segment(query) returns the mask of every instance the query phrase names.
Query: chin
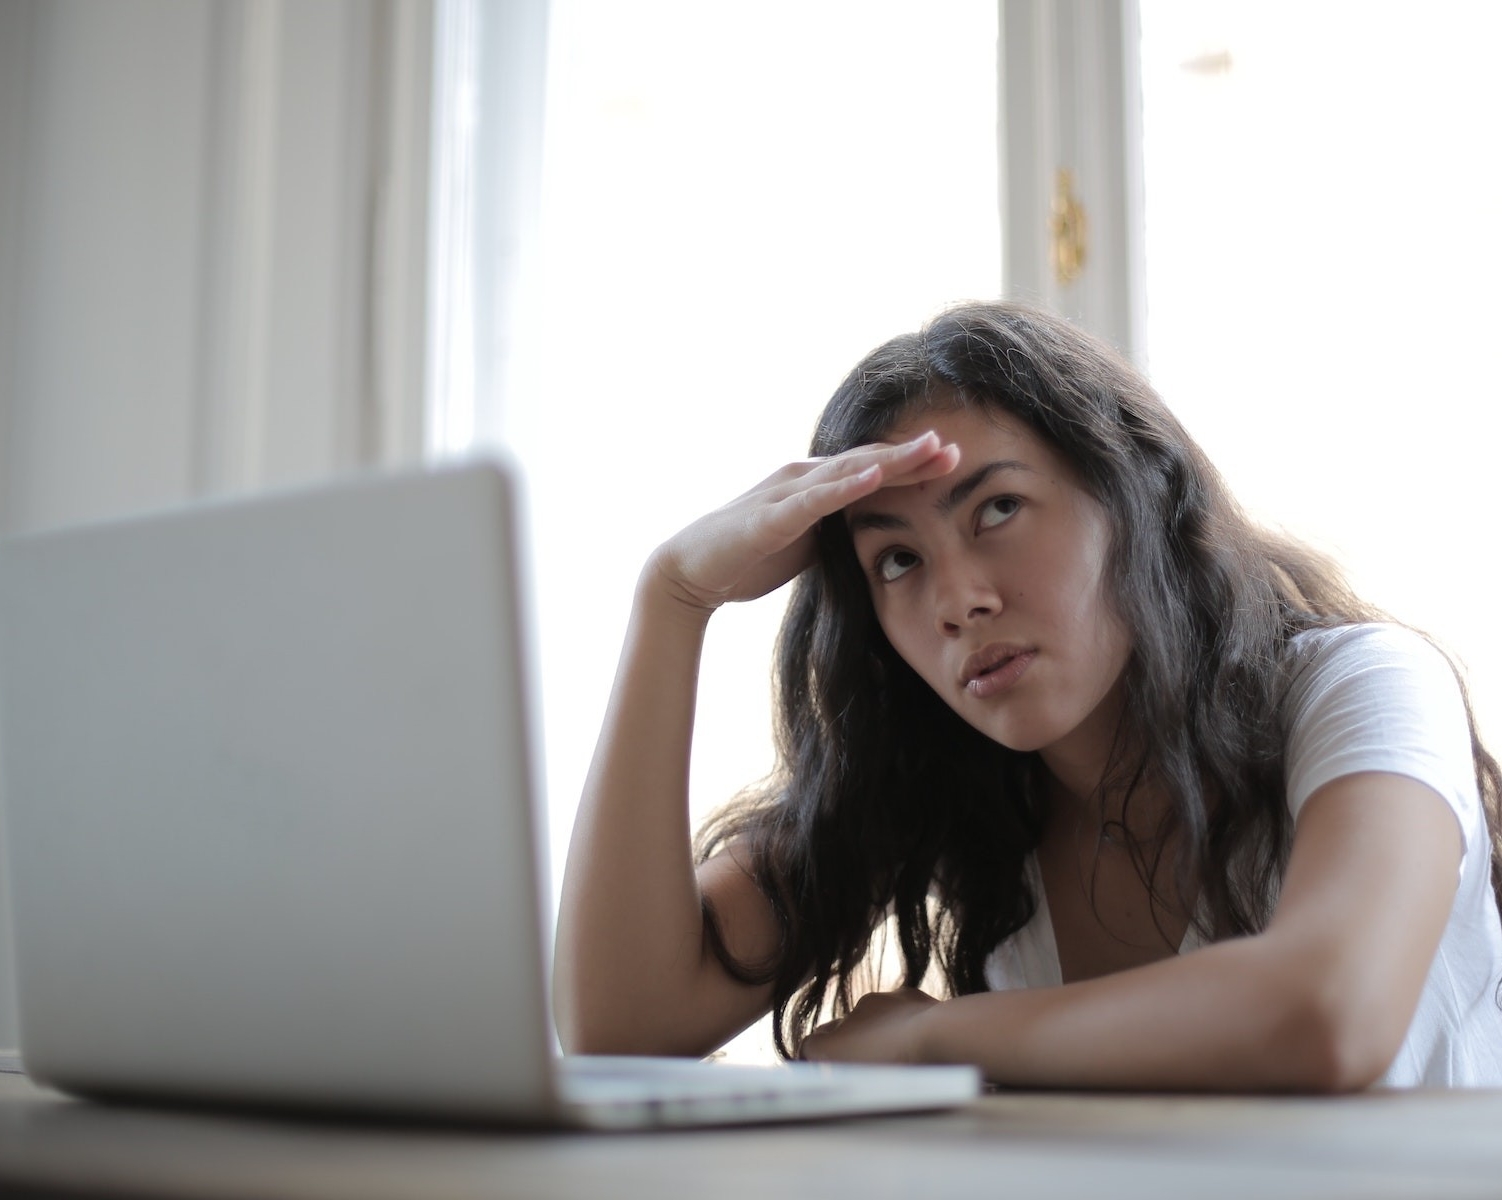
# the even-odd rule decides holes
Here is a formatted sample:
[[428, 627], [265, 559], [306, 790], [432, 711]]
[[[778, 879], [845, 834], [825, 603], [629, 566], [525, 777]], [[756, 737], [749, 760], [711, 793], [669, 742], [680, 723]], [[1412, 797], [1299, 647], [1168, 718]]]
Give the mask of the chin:
[[992, 740], [1012, 751], [1019, 753], [1034, 753], [1044, 750], [1057, 739], [1040, 736], [1000, 736], [993, 734], [988, 734]]
[[1041, 751], [1059, 740], [1059, 733], [1052, 725], [1032, 722], [980, 722], [967, 720], [968, 724], [993, 741], [1014, 752], [1027, 753]]

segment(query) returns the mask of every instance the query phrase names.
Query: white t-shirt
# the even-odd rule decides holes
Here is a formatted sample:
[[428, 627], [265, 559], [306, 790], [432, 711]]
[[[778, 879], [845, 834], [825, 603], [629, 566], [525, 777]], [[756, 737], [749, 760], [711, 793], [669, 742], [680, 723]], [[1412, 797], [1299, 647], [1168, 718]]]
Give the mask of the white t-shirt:
[[[1418, 779], [1442, 796], [1456, 814], [1465, 842], [1455, 901], [1412, 1022], [1400, 1050], [1378, 1086], [1502, 1086], [1502, 928], [1490, 882], [1490, 843], [1476, 786], [1464, 706], [1455, 678], [1443, 656], [1420, 636], [1400, 626], [1372, 624], [1311, 631], [1295, 636], [1290, 646], [1290, 687], [1284, 715], [1289, 735], [1285, 766], [1288, 805], [1295, 819], [1310, 795], [1335, 778], [1362, 771], [1385, 771]], [[1059, 985], [1062, 980], [1054, 934], [1036, 858], [1029, 857], [1025, 874], [1039, 907], [1030, 923], [995, 950], [986, 967], [992, 990]], [[1202, 942], [1192, 924], [1179, 953], [1197, 950]]]

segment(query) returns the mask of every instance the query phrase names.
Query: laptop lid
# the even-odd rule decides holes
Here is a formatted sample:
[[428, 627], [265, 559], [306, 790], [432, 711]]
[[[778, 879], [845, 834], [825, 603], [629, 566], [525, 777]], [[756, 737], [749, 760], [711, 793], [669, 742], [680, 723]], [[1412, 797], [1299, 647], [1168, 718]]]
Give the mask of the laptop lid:
[[517, 557], [517, 485], [503, 462], [483, 462], [374, 478], [14, 539], [0, 548], [0, 760], [23, 1057], [32, 1076], [74, 1091], [136, 1093], [535, 1119], [553, 1106], [550, 1023], [546, 1020], [535, 743]]

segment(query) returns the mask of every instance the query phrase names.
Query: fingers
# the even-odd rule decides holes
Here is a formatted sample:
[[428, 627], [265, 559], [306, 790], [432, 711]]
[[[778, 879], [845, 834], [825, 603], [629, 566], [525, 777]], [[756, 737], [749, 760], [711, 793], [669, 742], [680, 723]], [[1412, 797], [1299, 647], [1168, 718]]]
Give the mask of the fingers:
[[805, 478], [841, 478], [865, 472], [874, 466], [881, 469], [883, 484], [889, 486], [912, 475], [913, 480], [946, 473], [954, 468], [958, 460], [958, 447], [942, 442], [936, 433], [930, 431], [903, 443], [875, 443], [858, 447], [827, 459], [813, 460], [812, 469]]
[[803, 1041], [799, 1050], [799, 1058], [808, 1061], [825, 1061], [828, 1057], [827, 1047], [830, 1035], [834, 1033], [842, 1023], [844, 1018], [836, 1017], [815, 1027]]
[[959, 463], [959, 449], [951, 443], [944, 443], [931, 431], [901, 444], [878, 443], [862, 446], [829, 458], [809, 460], [791, 465], [765, 481], [758, 490], [762, 501], [776, 503], [813, 491], [813, 498], [822, 501], [841, 498], [834, 508], [820, 512], [821, 517], [881, 487], [904, 486], [947, 474]]
[[960, 452], [957, 445], [950, 443], [941, 445], [936, 455], [901, 469], [884, 469], [881, 487], [901, 487], [913, 485], [946, 475], [954, 471], [960, 460]]
[[943, 443], [936, 434], [929, 432], [902, 444], [881, 443], [858, 448], [833, 458], [799, 465], [808, 469], [796, 479], [782, 481], [761, 498], [770, 502], [763, 515], [770, 545], [785, 545], [820, 521], [881, 488], [914, 484], [952, 472], [960, 459], [957, 445]]
[[831, 458], [789, 465], [722, 508], [705, 516], [660, 548], [663, 575], [706, 612], [732, 600], [753, 599], [777, 588], [806, 568], [813, 555], [812, 529], [823, 519], [884, 487], [909, 485], [949, 473], [959, 462], [959, 448], [930, 432], [900, 444], [879, 443], [860, 447]]
[[939, 1004], [936, 998], [916, 988], [901, 987], [890, 991], [869, 992], [862, 996], [847, 1014], [818, 1025], [802, 1043], [801, 1056], [814, 1061], [837, 1059], [880, 1061], [917, 1061], [921, 1054], [916, 1031], [923, 1012]]
[[773, 527], [788, 525], [790, 532], [803, 530], [825, 517], [839, 511], [854, 501], [879, 489], [883, 482], [882, 466], [873, 464], [855, 474], [842, 475], [826, 482], [809, 484], [777, 501], [769, 509]]

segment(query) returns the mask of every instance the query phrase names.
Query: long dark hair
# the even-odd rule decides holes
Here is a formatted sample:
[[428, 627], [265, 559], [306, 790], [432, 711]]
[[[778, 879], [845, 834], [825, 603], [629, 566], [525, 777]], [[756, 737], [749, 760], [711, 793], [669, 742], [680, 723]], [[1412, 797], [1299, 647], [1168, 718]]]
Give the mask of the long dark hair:
[[[1125, 839], [1151, 895], [1163, 896], [1163, 846], [1176, 845], [1172, 877], [1180, 896], [1200, 895], [1207, 939], [1253, 933], [1265, 927], [1292, 836], [1283, 780], [1285, 731], [1279, 718], [1288, 638], [1305, 629], [1385, 618], [1353, 594], [1334, 564], [1296, 541], [1261, 529], [1243, 514], [1206, 457], [1138, 372], [1111, 348], [1056, 317], [1017, 304], [962, 305], [871, 352], [843, 381], [820, 418], [810, 452], [823, 457], [878, 440], [906, 418], [938, 402], [971, 406], [1021, 421], [1071, 465], [1081, 486], [1104, 508], [1111, 528], [1108, 597], [1132, 634], [1122, 722], [1109, 775], [1130, 801], [1144, 778], [1172, 801], [1153, 836]], [[935, 959], [953, 996], [985, 990], [985, 960], [1037, 910], [1023, 870], [1049, 815], [1043, 768], [1036, 754], [1011, 751], [965, 724], [897, 655], [880, 629], [845, 521], [837, 515], [817, 530], [817, 563], [798, 578], [780, 634], [776, 664], [779, 770], [715, 815], [699, 835], [701, 858], [734, 843], [745, 853], [780, 925], [782, 945], [772, 962], [744, 964], [728, 954], [712, 910], [706, 910], [706, 938], [726, 969], [745, 982], [772, 983], [776, 1048], [791, 1057], [825, 1010], [847, 1012], [879, 925], [892, 919], [906, 986], [918, 986]], [[1502, 771], [1479, 744], [1472, 719], [1472, 754], [1492, 836], [1492, 883], [1502, 895], [1502, 841], [1498, 835]]]

